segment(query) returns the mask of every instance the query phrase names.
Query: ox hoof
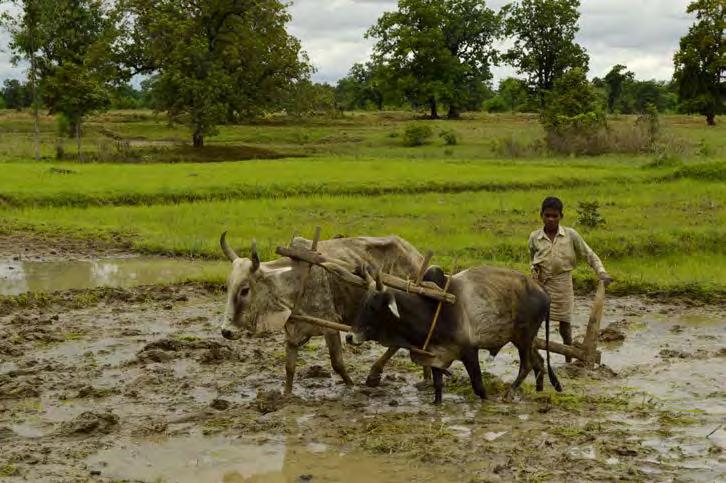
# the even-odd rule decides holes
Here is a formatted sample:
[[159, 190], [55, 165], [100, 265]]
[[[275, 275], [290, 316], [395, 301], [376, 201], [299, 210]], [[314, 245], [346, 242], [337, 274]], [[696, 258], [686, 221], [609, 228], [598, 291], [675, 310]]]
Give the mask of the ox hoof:
[[367, 378], [365, 383], [367, 387], [369, 387], [374, 388], [379, 386], [381, 381], [381, 374], [370, 374]]
[[515, 401], [516, 397], [515, 391], [511, 389], [508, 389], [504, 394], [502, 399], [504, 400], [502, 401], [508, 402], [510, 403]]

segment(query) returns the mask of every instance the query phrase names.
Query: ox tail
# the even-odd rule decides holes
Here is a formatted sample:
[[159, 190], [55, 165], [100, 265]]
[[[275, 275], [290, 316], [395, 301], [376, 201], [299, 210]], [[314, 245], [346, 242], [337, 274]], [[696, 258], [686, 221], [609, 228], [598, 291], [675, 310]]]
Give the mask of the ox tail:
[[546, 333], [545, 335], [546, 339], [546, 358], [548, 375], [550, 382], [557, 392], [562, 392], [563, 389], [554, 371], [551, 366], [550, 359], [550, 352], [549, 348], [550, 338], [550, 309], [548, 305], [545, 317]]

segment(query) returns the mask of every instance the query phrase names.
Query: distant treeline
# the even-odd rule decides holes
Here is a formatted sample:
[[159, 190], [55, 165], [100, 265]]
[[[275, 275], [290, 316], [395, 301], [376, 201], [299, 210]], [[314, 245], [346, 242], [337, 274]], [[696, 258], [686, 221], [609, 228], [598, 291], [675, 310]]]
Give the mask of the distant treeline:
[[[1, 103], [10, 108], [42, 107], [64, 119], [69, 133], [80, 141], [82, 121], [88, 114], [114, 108], [148, 108], [167, 113], [170, 121], [190, 125], [194, 147], [203, 147], [205, 137], [217, 134], [219, 125], [238, 122], [274, 112], [302, 115], [322, 111], [339, 114], [342, 110], [410, 107], [426, 111], [431, 119], [439, 118], [443, 109], [450, 120], [467, 111], [547, 113], [550, 125], [563, 125], [563, 115], [574, 125], [583, 125], [583, 118], [603, 120], [603, 113], [695, 112], [704, 115], [710, 125], [726, 110], [726, 16], [724, 0], [693, 0], [686, 10], [696, 18], [674, 57], [674, 80], [666, 82], [636, 80], [626, 67], [618, 64], [602, 78], [588, 80], [590, 56], [575, 39], [579, 30], [580, 0], [516, 0], [495, 11], [482, 0], [398, 0], [396, 9], [383, 14], [364, 36], [375, 41], [370, 60], [354, 65], [347, 76], [333, 86], [310, 81], [314, 70], [299, 40], [288, 32], [289, 4], [281, 0], [254, 2], [247, 0], [117, 0], [6, 0], [16, 6], [0, 16], [0, 23], [10, 34], [9, 49], [16, 64], [28, 65], [28, 82], [5, 81]], [[514, 68], [518, 78], [505, 79], [494, 89], [492, 67], [505, 64]], [[128, 84], [140, 74], [145, 80], [139, 90]], [[509, 49], [498, 48], [505, 39]]]

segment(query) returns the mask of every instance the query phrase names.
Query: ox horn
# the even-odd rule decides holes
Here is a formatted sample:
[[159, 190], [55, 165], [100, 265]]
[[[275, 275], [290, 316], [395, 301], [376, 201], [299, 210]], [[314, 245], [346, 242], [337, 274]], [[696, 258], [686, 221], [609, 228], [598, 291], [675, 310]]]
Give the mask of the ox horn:
[[383, 284], [381, 280], [381, 274], [380, 270], [376, 270], [375, 282], [376, 290], [380, 292], [384, 290], [384, 288]]
[[252, 272], [254, 272], [258, 270], [260, 266], [260, 260], [257, 251], [257, 245], [255, 240], [252, 241], [250, 260], [251, 258], [252, 262]]
[[226, 238], [227, 233], [226, 231], [222, 233], [220, 240], [220, 245], [223, 252], [230, 261], [233, 262], [239, 257], [234, 251], [227, 243]]
[[375, 285], [375, 281], [371, 275], [368, 264], [364, 264], [359, 266], [359, 270], [363, 276], [363, 277], [369, 288], [371, 288]]

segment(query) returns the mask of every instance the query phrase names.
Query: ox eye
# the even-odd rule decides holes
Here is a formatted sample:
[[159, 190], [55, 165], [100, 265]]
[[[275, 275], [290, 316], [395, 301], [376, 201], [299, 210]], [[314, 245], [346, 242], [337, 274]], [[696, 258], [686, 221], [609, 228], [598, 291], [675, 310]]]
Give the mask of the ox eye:
[[244, 297], [248, 295], [250, 290], [250, 288], [248, 287], [242, 287], [239, 292], [239, 296], [242, 297]]

